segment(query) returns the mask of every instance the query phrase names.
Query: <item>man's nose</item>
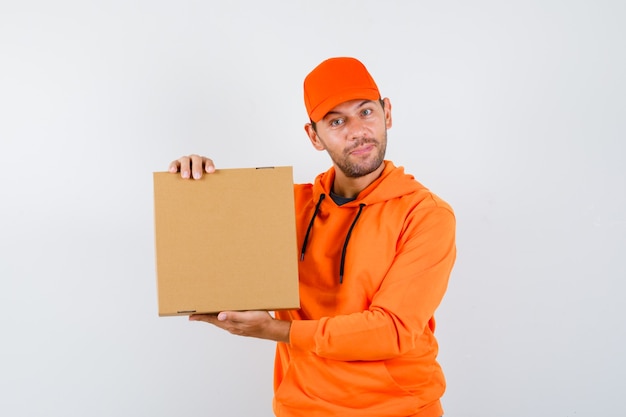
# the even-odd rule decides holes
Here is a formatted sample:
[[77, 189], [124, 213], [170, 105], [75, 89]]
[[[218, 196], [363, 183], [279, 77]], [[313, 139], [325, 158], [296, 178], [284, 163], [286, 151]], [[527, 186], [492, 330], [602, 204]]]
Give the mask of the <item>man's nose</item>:
[[355, 140], [363, 138], [366, 136], [366, 132], [367, 130], [365, 125], [362, 121], [356, 120], [352, 120], [348, 125], [349, 130], [348, 131], [348, 138], [351, 140]]

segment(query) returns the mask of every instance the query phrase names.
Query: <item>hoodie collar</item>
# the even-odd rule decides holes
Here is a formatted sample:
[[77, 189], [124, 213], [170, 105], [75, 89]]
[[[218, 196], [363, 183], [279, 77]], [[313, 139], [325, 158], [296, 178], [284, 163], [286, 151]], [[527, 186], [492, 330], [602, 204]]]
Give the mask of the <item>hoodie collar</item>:
[[[397, 167], [390, 161], [384, 160], [385, 167], [380, 176], [363, 190], [359, 194], [356, 199], [351, 202], [342, 205], [342, 207], [354, 207], [363, 204], [369, 205], [393, 199], [418, 190], [424, 187], [416, 181], [413, 176], [409, 174], [405, 174], [403, 167]], [[330, 195], [335, 177], [335, 167], [333, 166], [327, 171], [318, 175], [313, 186], [313, 200], [318, 202], [321, 194]]]

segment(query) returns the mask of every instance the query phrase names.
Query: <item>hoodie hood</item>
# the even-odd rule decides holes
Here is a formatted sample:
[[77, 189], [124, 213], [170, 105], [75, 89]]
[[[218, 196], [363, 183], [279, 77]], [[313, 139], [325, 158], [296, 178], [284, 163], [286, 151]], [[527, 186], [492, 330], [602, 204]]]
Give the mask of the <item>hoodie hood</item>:
[[[409, 194], [425, 188], [411, 175], [405, 173], [403, 167], [397, 167], [390, 161], [384, 160], [385, 168], [379, 177], [363, 190], [359, 194], [355, 200], [345, 204], [341, 207], [355, 207], [361, 204], [370, 205], [383, 202]], [[321, 194], [329, 196], [332, 188], [335, 177], [335, 168], [331, 167], [328, 171], [318, 175], [315, 180], [313, 187], [313, 197], [314, 201], [319, 201]]]

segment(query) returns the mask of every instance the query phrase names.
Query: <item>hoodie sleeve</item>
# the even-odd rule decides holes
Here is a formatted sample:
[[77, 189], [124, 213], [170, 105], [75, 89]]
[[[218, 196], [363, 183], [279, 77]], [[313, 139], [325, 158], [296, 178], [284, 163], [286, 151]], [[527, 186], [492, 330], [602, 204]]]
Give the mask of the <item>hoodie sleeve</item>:
[[396, 357], [414, 349], [423, 333], [434, 331], [434, 313], [443, 298], [456, 255], [455, 238], [455, 217], [450, 207], [438, 206], [414, 210], [407, 218], [406, 229], [398, 243], [398, 249], [392, 264], [373, 299], [368, 310], [357, 313], [322, 318], [318, 320], [296, 320], [291, 324], [290, 343], [294, 348], [309, 351], [329, 359], [348, 361], [355, 360], [382, 360]]

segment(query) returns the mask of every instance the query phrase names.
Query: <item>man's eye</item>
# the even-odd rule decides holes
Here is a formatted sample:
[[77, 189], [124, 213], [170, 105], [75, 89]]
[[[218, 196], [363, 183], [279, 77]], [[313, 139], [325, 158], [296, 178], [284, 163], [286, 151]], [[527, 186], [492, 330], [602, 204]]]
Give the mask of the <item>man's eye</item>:
[[333, 128], [334, 127], [342, 125], [344, 121], [343, 119], [335, 119], [330, 122], [330, 124]]
[[372, 114], [372, 109], [365, 109], [362, 111], [362, 115], [366, 116]]

